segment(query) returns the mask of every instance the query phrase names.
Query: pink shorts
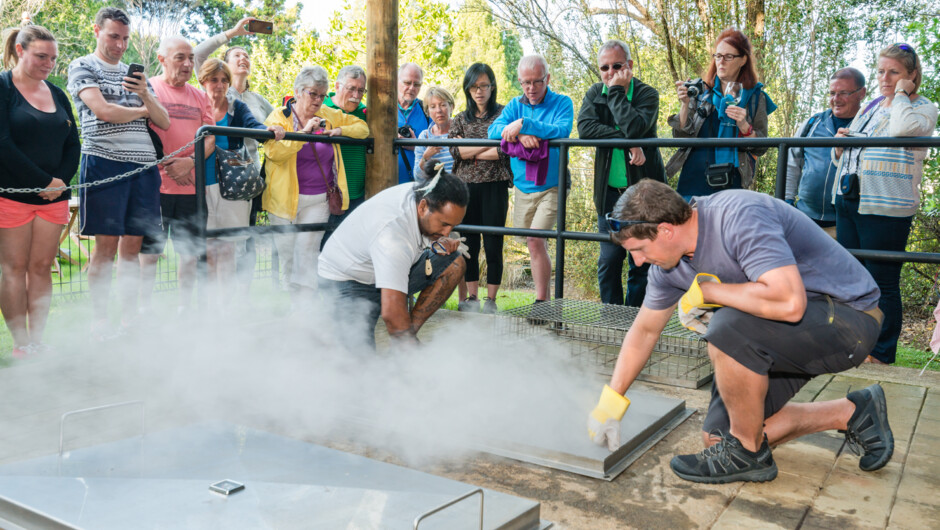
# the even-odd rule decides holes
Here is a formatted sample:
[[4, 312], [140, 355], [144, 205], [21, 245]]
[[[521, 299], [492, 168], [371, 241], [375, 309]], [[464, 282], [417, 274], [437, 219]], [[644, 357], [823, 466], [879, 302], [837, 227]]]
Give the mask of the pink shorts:
[[37, 216], [50, 223], [66, 225], [69, 219], [68, 201], [64, 200], [54, 203], [39, 205], [27, 204], [5, 198], [0, 197], [0, 228], [16, 228], [28, 224]]

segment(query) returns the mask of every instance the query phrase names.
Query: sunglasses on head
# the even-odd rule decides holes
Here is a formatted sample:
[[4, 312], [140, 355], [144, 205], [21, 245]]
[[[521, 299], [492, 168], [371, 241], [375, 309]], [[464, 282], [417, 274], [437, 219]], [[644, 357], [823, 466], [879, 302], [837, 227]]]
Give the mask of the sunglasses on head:
[[643, 220], [623, 220], [612, 217], [611, 212], [605, 215], [605, 219], [610, 229], [615, 232], [618, 232], [624, 228], [635, 225], [642, 224], [659, 224], [655, 221]]
[[606, 72], [611, 69], [615, 70], [613, 71], [618, 71], [622, 69], [626, 64], [627, 63], [615, 63], [611, 65], [603, 65], [599, 67], [602, 72]]

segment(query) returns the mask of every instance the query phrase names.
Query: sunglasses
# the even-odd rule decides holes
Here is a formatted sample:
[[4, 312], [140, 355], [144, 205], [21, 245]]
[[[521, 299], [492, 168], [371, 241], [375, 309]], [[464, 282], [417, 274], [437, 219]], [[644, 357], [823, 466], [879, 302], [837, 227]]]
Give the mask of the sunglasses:
[[659, 224], [655, 221], [643, 220], [623, 220], [612, 217], [611, 212], [605, 215], [605, 219], [610, 229], [615, 232], [618, 232], [624, 228], [635, 225], [642, 224]]
[[605, 72], [606, 72], [611, 69], [615, 70], [613, 71], [618, 71], [622, 69], [626, 64], [627, 63], [615, 63], [611, 65], [603, 65], [599, 67], [600, 71]]

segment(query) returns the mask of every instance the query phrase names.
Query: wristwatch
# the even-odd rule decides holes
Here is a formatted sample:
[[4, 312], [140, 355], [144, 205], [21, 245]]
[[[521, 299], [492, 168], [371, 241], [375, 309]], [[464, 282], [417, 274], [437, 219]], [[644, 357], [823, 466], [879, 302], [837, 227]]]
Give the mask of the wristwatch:
[[910, 97], [910, 93], [903, 89], [896, 89], [895, 94], [902, 93], [907, 97]]

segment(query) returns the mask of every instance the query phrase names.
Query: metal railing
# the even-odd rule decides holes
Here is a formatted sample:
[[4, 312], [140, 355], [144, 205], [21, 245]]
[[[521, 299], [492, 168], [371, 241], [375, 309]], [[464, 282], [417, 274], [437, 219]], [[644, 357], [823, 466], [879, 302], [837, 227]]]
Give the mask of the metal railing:
[[[655, 147], [678, 148], [691, 147], [777, 148], [777, 161], [775, 197], [784, 199], [789, 148], [838, 147], [909, 147], [940, 148], [940, 137], [814, 138], [656, 138], [637, 140], [595, 140], [570, 138], [549, 140], [550, 147], [559, 149], [558, 202], [556, 229], [552, 230], [466, 225], [456, 227], [460, 232], [547, 238], [555, 239], [555, 298], [564, 298], [565, 242], [571, 240], [608, 242], [609, 235], [595, 232], [575, 232], [566, 230], [566, 217], [568, 190], [566, 185], [569, 149], [573, 147], [604, 147], [608, 148]], [[326, 223], [207, 230], [203, 221], [199, 223], [202, 239], [227, 235], [328, 230], [333, 227]], [[913, 253], [907, 252], [849, 249], [852, 254], [863, 259], [940, 264], [940, 253]], [[451, 147], [456, 146], [483, 147], [498, 147], [501, 141], [484, 139], [395, 139], [394, 144], [395, 151], [402, 147], [425, 146]], [[205, 146], [203, 140], [195, 145], [197, 213], [204, 220], [207, 215], [205, 196]], [[284, 139], [298, 141], [358, 145], [364, 145], [371, 152], [374, 139], [356, 139], [288, 132]], [[274, 134], [268, 131], [204, 125], [197, 133], [253, 138], [257, 140], [274, 139]]]

